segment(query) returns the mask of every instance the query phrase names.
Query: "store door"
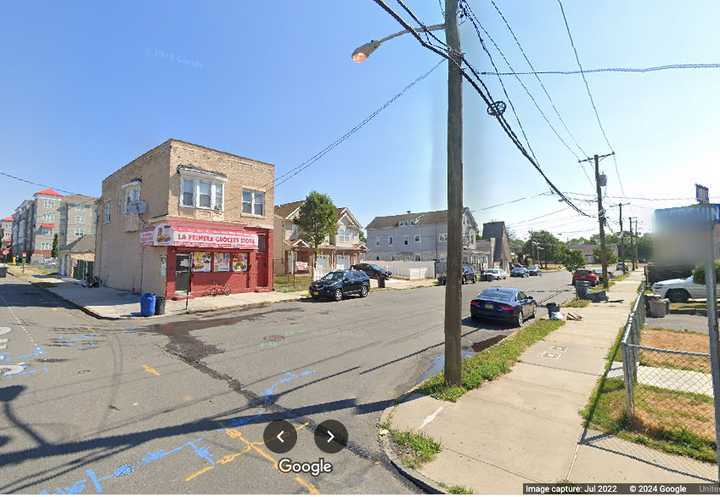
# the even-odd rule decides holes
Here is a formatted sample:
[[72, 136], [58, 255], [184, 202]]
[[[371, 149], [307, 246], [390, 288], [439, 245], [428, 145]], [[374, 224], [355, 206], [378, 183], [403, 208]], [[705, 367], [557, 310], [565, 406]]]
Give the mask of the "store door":
[[176, 253], [175, 269], [175, 292], [188, 292], [190, 284], [190, 254], [186, 253]]

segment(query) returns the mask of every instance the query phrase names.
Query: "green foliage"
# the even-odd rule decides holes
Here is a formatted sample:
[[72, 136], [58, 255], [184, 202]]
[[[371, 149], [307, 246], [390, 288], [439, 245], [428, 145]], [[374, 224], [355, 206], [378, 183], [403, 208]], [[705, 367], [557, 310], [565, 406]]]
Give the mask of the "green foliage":
[[581, 251], [577, 250], [566, 250], [563, 256], [562, 263], [568, 271], [573, 272], [577, 269], [583, 267], [585, 264], [585, 259]]
[[404, 464], [411, 468], [416, 468], [423, 464], [432, 460], [441, 451], [441, 444], [425, 434], [414, 432], [406, 432], [390, 430], [390, 435], [393, 442], [399, 450], [401, 459]]
[[56, 233], [53, 238], [51, 254], [52, 259], [53, 258], [57, 258], [58, 256], [58, 246], [59, 242], [58, 238], [58, 234]]
[[337, 209], [328, 195], [312, 191], [306, 198], [304, 204], [300, 207], [299, 215], [295, 222], [303, 232], [303, 236], [313, 248], [316, 258], [319, 251], [319, 247], [327, 237], [333, 235], [337, 229]]
[[367, 244], [367, 239], [365, 234], [364, 231], [360, 230], [359, 235], [359, 240], [363, 243]]
[[[617, 261], [617, 256], [615, 252], [606, 246], [605, 253], [607, 257], [607, 264], [615, 264]], [[599, 246], [594, 248], [593, 253], [594, 258], [595, 257], [596, 261], [600, 262], [602, 259], [602, 251]]]
[[[693, 278], [695, 283], [700, 284], [705, 284], [705, 270], [704, 263], [695, 267], [693, 271]], [[716, 282], [720, 281], [720, 260], [716, 260], [715, 264]]]
[[468, 391], [480, 387], [484, 381], [492, 380], [510, 371], [512, 367], [524, 351], [533, 344], [565, 324], [563, 321], [539, 320], [521, 329], [498, 344], [464, 360], [462, 364], [462, 386], [449, 386], [445, 383], [443, 374], [441, 373], [427, 380], [419, 387], [419, 391], [440, 400], [455, 401]]
[[550, 232], [545, 230], [530, 231], [530, 237], [523, 246], [522, 253], [527, 256], [535, 258], [537, 246], [539, 249], [539, 257], [538, 259], [551, 262], [560, 262], [565, 251], [564, 244]]
[[[652, 235], [646, 233], [638, 238], [637, 243], [637, 248], [638, 258], [642, 260], [650, 260], [653, 255], [653, 245], [654, 241]], [[626, 245], [629, 246], [629, 242], [626, 236]]]

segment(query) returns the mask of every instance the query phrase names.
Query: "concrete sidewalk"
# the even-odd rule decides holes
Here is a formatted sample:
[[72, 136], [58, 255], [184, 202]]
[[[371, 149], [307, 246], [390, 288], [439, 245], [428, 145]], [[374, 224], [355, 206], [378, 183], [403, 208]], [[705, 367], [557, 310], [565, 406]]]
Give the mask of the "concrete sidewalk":
[[[128, 319], [132, 318], [149, 319], [157, 317], [146, 318], [140, 317], [140, 295], [131, 292], [104, 287], [96, 288], [83, 287], [80, 281], [72, 279], [18, 273], [14, 271], [7, 277], [35, 284], [42, 284], [46, 290], [95, 317], [103, 319]], [[299, 292], [251, 292], [228, 295], [199, 297], [188, 299], [187, 308], [185, 300], [167, 301], [165, 316], [199, 312], [239, 310], [244, 308], [268, 305], [273, 303], [296, 300], [308, 296], [306, 291]]]
[[454, 403], [411, 394], [406, 401], [384, 411], [382, 420], [390, 422], [393, 429], [404, 431], [422, 431], [441, 443], [442, 449], [435, 459], [416, 472], [408, 471], [411, 476], [418, 476], [441, 490], [439, 483], [464, 486], [478, 493], [522, 493], [522, 483], [571, 481], [586, 482], [702, 481], [715, 478], [717, 474], [714, 466], [679, 457], [672, 459], [665, 454], [602, 435], [594, 439], [595, 443], [579, 443], [583, 438], [583, 420], [579, 413], [585, 407], [598, 380], [604, 371], [607, 353], [625, 322], [642, 276], [639, 270], [613, 286], [609, 293], [610, 300], [623, 299], [621, 303], [600, 303], [571, 310], [583, 317], [583, 321], [569, 321], [561, 328], [527, 349], [511, 372], [468, 393]]

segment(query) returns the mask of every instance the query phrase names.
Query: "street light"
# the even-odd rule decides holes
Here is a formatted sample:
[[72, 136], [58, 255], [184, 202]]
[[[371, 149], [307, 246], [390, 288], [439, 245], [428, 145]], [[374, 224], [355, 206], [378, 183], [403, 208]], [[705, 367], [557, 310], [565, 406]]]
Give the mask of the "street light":
[[[362, 63], [384, 42], [410, 32], [408, 29], [391, 34], [378, 40], [373, 40], [360, 46], [353, 51], [352, 56], [352, 60], [357, 63]], [[438, 30], [446, 28], [444, 23], [442, 24], [437, 24], [424, 27], [420, 27], [415, 29], [416, 32], [426, 32]]]

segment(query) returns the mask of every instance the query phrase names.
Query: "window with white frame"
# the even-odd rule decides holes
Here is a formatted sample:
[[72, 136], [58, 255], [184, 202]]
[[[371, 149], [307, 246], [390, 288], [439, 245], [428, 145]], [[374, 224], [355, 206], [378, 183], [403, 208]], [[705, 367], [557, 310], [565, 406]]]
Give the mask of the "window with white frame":
[[183, 207], [209, 209], [222, 211], [224, 206], [224, 183], [219, 181], [213, 181], [209, 179], [204, 179], [189, 177], [183, 177], [181, 180], [181, 186], [180, 205]]
[[439, 242], [447, 242], [448, 237], [447, 233], [440, 233], [438, 238]]
[[256, 215], [260, 216], [264, 215], [264, 192], [252, 190], [243, 190], [242, 205], [242, 213]]
[[82, 237], [84, 234], [84, 232], [82, 228], [76, 228], [74, 231], [74, 235], [77, 237]]
[[123, 214], [129, 214], [129, 206], [136, 203], [140, 201], [141, 185], [138, 183], [131, 183], [123, 188]]
[[103, 204], [103, 223], [105, 224], [109, 224], [111, 219], [111, 202], [109, 201]]

